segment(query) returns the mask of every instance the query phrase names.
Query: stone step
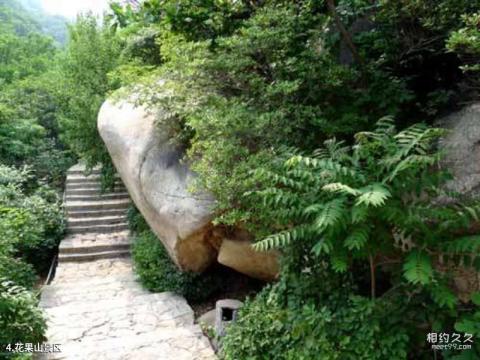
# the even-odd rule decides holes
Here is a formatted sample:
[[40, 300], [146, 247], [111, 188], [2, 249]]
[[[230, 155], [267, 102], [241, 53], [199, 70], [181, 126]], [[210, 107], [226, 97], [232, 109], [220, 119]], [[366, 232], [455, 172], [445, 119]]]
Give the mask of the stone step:
[[96, 217], [115, 216], [119, 216], [126, 215], [126, 210], [125, 208], [121, 208], [119, 209], [110, 209], [90, 210], [68, 211], [68, 218], [73, 219], [91, 218]]
[[109, 193], [93, 195], [86, 195], [82, 194], [78, 195], [76, 194], [70, 195], [67, 193], [66, 197], [66, 201], [67, 203], [71, 201], [102, 201], [106, 200], [123, 199], [127, 199], [129, 198], [129, 194], [125, 192], [120, 192], [116, 193]]
[[[167, 292], [161, 293], [149, 293], [137, 285], [130, 282], [125, 282], [120, 286], [114, 287], [106, 285], [102, 287], [91, 287], [87, 285], [83, 288], [83, 292], [76, 293], [77, 299], [57, 306], [47, 306], [52, 302], [45, 301], [46, 307], [50, 318], [64, 316], [73, 317], [87, 313], [93, 317], [97, 314], [102, 315], [125, 309], [131, 312], [135, 306], [142, 310], [157, 310], [154, 314], [156, 322], [172, 320], [178, 320], [179, 324], [191, 320], [193, 324], [193, 311], [180, 297], [172, 293]], [[44, 299], [49, 299], [54, 300], [70, 294], [67, 288], [57, 288], [57, 285], [53, 285]], [[108, 298], [103, 296], [104, 292], [115, 291], [121, 296]], [[93, 295], [98, 295], [102, 297], [90, 297], [88, 299], [82, 295], [88, 296]], [[135, 291], [131, 291], [133, 286]], [[136, 313], [143, 312], [137, 310]]]
[[[76, 179], [78, 180], [74, 180], [68, 181], [67, 179], [66, 186], [66, 190], [75, 189], [95, 188], [100, 189], [102, 188], [102, 183], [98, 180], [82, 180]], [[118, 180], [114, 183], [116, 187], [124, 187], [123, 183], [119, 180]]]
[[68, 262], [84, 262], [103, 259], [110, 259], [130, 256], [130, 250], [114, 250], [112, 251], [104, 251], [89, 253], [81, 254], [83, 253], [77, 254], [78, 253], [72, 254], [59, 254], [58, 259], [59, 263]]
[[[86, 172], [87, 168], [88, 167], [84, 164], [86, 163], [78, 163], [68, 169], [67, 172], [68, 173], [75, 173], [79, 172], [83, 173]], [[101, 170], [101, 166], [99, 165], [97, 165], [90, 169], [91, 172], [100, 172]]]
[[121, 231], [128, 230], [128, 223], [124, 222], [109, 224], [104, 224], [90, 225], [86, 226], [78, 225], [67, 226], [67, 232], [71, 234], [99, 233], [109, 233]]
[[99, 277], [84, 278], [78, 281], [64, 282], [57, 282], [55, 279], [54, 284], [43, 286], [41, 296], [41, 306], [45, 308], [57, 307], [71, 304], [78, 301], [89, 302], [94, 302], [105, 299], [110, 299], [119, 297], [128, 298], [147, 293], [137, 281], [131, 272], [121, 275]]
[[[65, 262], [58, 266], [55, 273], [54, 283], [63, 285], [68, 284], [75, 284], [84, 282], [88, 282], [90, 284], [114, 277], [119, 277], [127, 276], [134, 277], [132, 270], [133, 265], [130, 257], [123, 257], [122, 258], [118, 258], [98, 260], [87, 262]], [[105, 236], [100, 234], [98, 237]]]
[[102, 188], [94, 186], [96, 187], [89, 187], [71, 188], [67, 188], [65, 192], [67, 197], [71, 195], [93, 195], [98, 196], [106, 194], [117, 193], [126, 193], [127, 191], [125, 187], [124, 186], [118, 187], [112, 188], [114, 189], [109, 189], [105, 192], [102, 192]]
[[[67, 179], [66, 180], [67, 184], [83, 183], [87, 183], [91, 182], [96, 183], [101, 183], [101, 176], [97, 174], [93, 174], [88, 176], [86, 176], [78, 174], [74, 174], [70, 175], [67, 175]], [[119, 176], [115, 174], [115, 181], [119, 181], [121, 180]]]
[[122, 244], [108, 245], [109, 244], [104, 245], [100, 244], [92, 246], [76, 247], [70, 247], [66, 245], [59, 248], [59, 254], [63, 255], [66, 254], [87, 254], [107, 252], [120, 251], [130, 251], [131, 242], [126, 242]]
[[79, 234], [76, 238], [75, 235], [68, 237], [61, 242], [59, 246], [59, 254], [73, 254], [78, 253], [78, 254], [98, 252], [120, 250], [129, 250], [132, 242], [128, 236], [118, 236], [114, 237], [110, 236], [94, 236], [83, 239], [83, 234]]
[[66, 359], [65, 355], [68, 354], [68, 359], [96, 359], [100, 357], [105, 360], [131, 359], [154, 360], [212, 360], [217, 359], [207, 339], [202, 333], [201, 328], [196, 325], [177, 327], [167, 327], [157, 328], [147, 331], [153, 327], [148, 326], [144, 328], [134, 321], [134, 330], [113, 327], [111, 331], [106, 334], [102, 333], [102, 329], [97, 331], [96, 335], [77, 340], [64, 342], [55, 341], [60, 344], [61, 352], [53, 353], [42, 353], [38, 355], [38, 360], [45, 360]]
[[81, 226], [102, 225], [115, 224], [120, 223], [124, 223], [127, 221], [127, 217], [125, 213], [120, 215], [106, 216], [95, 216], [78, 218], [70, 217], [68, 218], [67, 223], [68, 226]]
[[[43, 286], [41, 290], [42, 294], [42, 301], [52, 298], [55, 294], [60, 296], [72, 294], [70, 295], [87, 294], [92, 293], [100, 296], [103, 290], [107, 288], [115, 290], [122, 288], [126, 289], [137, 288], [147, 292], [137, 280], [136, 276], [130, 269], [126, 269], [130, 271], [117, 271], [113, 273], [108, 272], [104, 273], [100, 276], [86, 276], [79, 278], [72, 277], [73, 281], [58, 281], [56, 276], [51, 284]], [[89, 262], [73, 263], [64, 263], [58, 268], [63, 268], [63, 270], [73, 276], [77, 275], [74, 270], [80, 266], [89, 266], [101, 261], [116, 261], [113, 259], [106, 259], [102, 260], [94, 260]], [[122, 258], [118, 260], [132, 260], [128, 258]]]
[[88, 171], [87, 171], [84, 169], [69, 169], [67, 172], [67, 176], [70, 175], [79, 175], [84, 176], [97, 175], [101, 174], [101, 169], [97, 168], [95, 168]]
[[88, 202], [86, 201], [70, 201], [65, 204], [65, 207], [68, 212], [73, 211], [92, 211], [108, 209], [125, 209], [129, 207], [130, 201], [129, 199], [123, 199], [119, 200], [115, 200], [93, 201]]

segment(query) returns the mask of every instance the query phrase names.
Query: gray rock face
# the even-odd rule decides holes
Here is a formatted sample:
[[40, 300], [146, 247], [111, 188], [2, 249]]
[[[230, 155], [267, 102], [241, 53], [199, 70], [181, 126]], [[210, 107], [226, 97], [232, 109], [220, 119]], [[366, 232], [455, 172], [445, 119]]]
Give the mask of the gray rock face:
[[[443, 119], [437, 122], [437, 126], [446, 128], [450, 131], [447, 134], [440, 142], [440, 146], [444, 153], [443, 166], [448, 169], [454, 178], [446, 184], [449, 189], [459, 193], [469, 199], [473, 199], [478, 200], [480, 193], [480, 102], [466, 107], [459, 111], [451, 114]], [[469, 302], [471, 294], [480, 290], [480, 273], [473, 268], [460, 266], [454, 267], [450, 267], [447, 269], [440, 268], [441, 271], [450, 271], [453, 275], [453, 287], [460, 300], [464, 302]]]
[[436, 125], [445, 128], [449, 130], [448, 134], [441, 140], [440, 145], [445, 152], [443, 163], [450, 171], [455, 178], [447, 184], [449, 188], [469, 197], [478, 197], [480, 194], [480, 102], [469, 106], [442, 119]]
[[132, 199], [152, 229], [163, 243], [172, 258], [182, 270], [201, 271], [207, 267], [215, 257], [216, 252], [207, 240], [210, 229], [212, 198], [207, 194], [191, 194], [188, 189], [194, 175], [185, 164], [181, 162], [182, 153], [170, 143], [165, 131], [158, 127], [156, 120], [163, 116], [169, 116], [164, 112], [151, 113], [141, 106], [135, 106], [133, 101], [121, 101], [117, 103], [106, 101], [101, 108], [98, 119], [98, 128], [116, 167]]

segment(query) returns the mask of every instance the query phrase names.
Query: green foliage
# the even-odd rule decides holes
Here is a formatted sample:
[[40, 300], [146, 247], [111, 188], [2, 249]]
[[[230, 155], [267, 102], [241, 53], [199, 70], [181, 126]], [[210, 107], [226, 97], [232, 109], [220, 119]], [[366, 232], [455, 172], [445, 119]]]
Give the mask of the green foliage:
[[457, 54], [462, 64], [461, 68], [467, 76], [467, 84], [475, 97], [478, 93], [478, 86], [480, 82], [479, 74], [480, 68], [479, 62], [480, 56], [480, 32], [479, 28], [480, 20], [480, 12], [475, 12], [477, 13], [467, 15], [466, 13], [462, 18], [464, 25], [464, 27], [452, 32], [447, 42], [447, 48], [448, 50]]
[[108, 73], [114, 69], [118, 61], [120, 50], [119, 45], [112, 31], [105, 27], [100, 26], [97, 19], [92, 15], [79, 16], [76, 23], [69, 28], [69, 41], [65, 55], [61, 60], [61, 69], [60, 73], [63, 96], [63, 103], [61, 117], [59, 122], [63, 141], [69, 144], [70, 148], [90, 166], [101, 163], [111, 167], [111, 161], [97, 130], [97, 117], [100, 107], [105, 100], [108, 92], [117, 86], [110, 83]]
[[219, 278], [205, 274], [192, 273], [180, 271], [172, 261], [169, 256], [166, 249], [157, 237], [150, 230], [136, 235], [132, 251], [135, 269], [143, 285], [148, 289], [154, 292], [160, 292], [171, 291], [179, 294], [185, 296], [187, 300], [194, 302], [198, 302], [206, 299], [221, 288], [221, 282]]
[[[242, 203], [241, 194], [251, 186], [247, 175], [250, 170], [274, 162], [281, 147], [290, 146], [312, 149], [328, 134], [350, 134], [373, 124], [378, 117], [386, 113], [396, 113], [399, 106], [408, 96], [401, 82], [383, 73], [367, 73], [371, 83], [389, 84], [374, 93], [365, 92], [358, 84], [361, 74], [354, 68], [349, 68], [339, 64], [328, 40], [329, 17], [321, 11], [321, 6], [315, 2], [303, 1], [298, 6], [291, 3], [269, 4], [257, 9], [231, 32], [227, 31], [214, 39], [194, 41], [184, 32], [165, 32], [161, 40], [161, 53], [165, 63], [153, 75], [168, 80], [160, 89], [155, 79], [147, 85], [157, 94], [174, 90], [174, 95], [152, 98], [150, 88], [145, 100], [150, 103], [158, 101], [173, 114], [160, 121], [164, 126], [172, 128], [179, 141], [189, 147], [189, 156], [195, 160], [194, 169], [200, 174], [199, 185], [211, 191], [217, 197], [219, 214]], [[219, 218], [221, 222], [232, 223], [239, 219]]]
[[265, 359], [269, 358], [284, 359], [406, 359], [409, 339], [408, 333], [403, 327], [401, 321], [391, 316], [392, 307], [381, 301], [374, 301], [358, 296], [351, 296], [341, 301], [332, 299], [335, 292], [330, 294], [331, 299], [318, 305], [307, 298], [301, 306], [281, 306], [278, 300], [278, 289], [266, 289], [252, 301], [248, 301], [240, 312], [238, 322], [228, 328], [226, 337], [222, 340], [222, 351], [224, 359]]
[[40, 187], [30, 190], [32, 194], [24, 193], [29, 188], [24, 188], [21, 184], [28, 184], [28, 177], [24, 178], [19, 176], [30, 173], [4, 167], [0, 167], [0, 172], [2, 180], [0, 187], [0, 254], [7, 257], [21, 258], [36, 267], [37, 271], [45, 270], [49, 265], [49, 259], [62, 237], [64, 229], [64, 222], [63, 213], [60, 207], [60, 199], [56, 193], [46, 187]]
[[55, 250], [63, 233], [64, 225], [63, 213], [60, 207], [60, 201], [57, 193], [45, 186], [35, 182], [36, 176], [27, 166], [21, 170], [0, 165], [0, 329], [0, 344], [31, 343], [43, 342], [46, 328], [46, 322], [41, 310], [37, 307], [38, 303], [37, 295], [31, 292], [38, 280], [37, 274], [45, 271], [49, 267], [52, 254]]
[[214, 38], [222, 34], [229, 33], [254, 9], [248, 2], [240, 1], [228, 1], [206, 0], [202, 1], [192, 0], [187, 0], [180, 2], [173, 0], [147, 0], [140, 3], [134, 2], [123, 5], [114, 1], [111, 5], [112, 14], [110, 16], [110, 21], [114, 27], [129, 28], [138, 28], [139, 26], [148, 27], [153, 24], [159, 25], [167, 31], [184, 34], [190, 39], [206, 39]]
[[[417, 122], [421, 119], [431, 123], [441, 113], [475, 97], [475, 86], [466, 87], [475, 76], [479, 2], [466, 0], [366, 1], [340, 0], [333, 10], [320, 1], [164, 1], [129, 2], [127, 6], [114, 5], [110, 23], [125, 43], [122, 65], [113, 71], [110, 78], [123, 84], [136, 83], [143, 85], [145, 104], [167, 110], [157, 121], [186, 152], [199, 176], [193, 190], [206, 189], [216, 197], [217, 223], [247, 228], [261, 240], [255, 245], [258, 250], [281, 249], [284, 264], [278, 290], [269, 290], [245, 307], [239, 324], [232, 329], [224, 343], [225, 358], [299, 358], [352, 359], [425, 357], [425, 329], [442, 326], [443, 330], [452, 329], [462, 309], [451, 287], [453, 274], [439, 265], [478, 267], [478, 236], [461, 236], [473, 221], [478, 221], [478, 204], [463, 204], [443, 187], [448, 175], [438, 170], [439, 155], [434, 146], [442, 131]], [[132, 217], [133, 227], [144, 227]], [[334, 284], [328, 278], [344, 279]]]
[[[435, 141], [444, 131], [416, 124], [398, 133], [391, 118], [384, 118], [378, 122], [374, 131], [357, 133], [352, 147], [333, 139], [325, 142], [325, 146], [309, 155], [292, 154], [276, 172], [260, 168], [252, 173], [252, 181], [261, 189], [245, 193], [251, 207], [246, 210], [256, 215], [257, 234], [261, 234], [272, 228], [278, 231], [253, 245], [258, 250], [283, 249], [284, 257], [299, 265], [284, 267], [283, 282], [292, 283], [291, 276], [301, 277], [295, 283], [304, 283], [296, 292], [302, 300], [295, 303], [294, 310], [314, 295], [304, 288], [325, 288], [325, 284], [311, 285], [306, 277], [308, 273], [317, 274], [356, 273], [354, 283], [370, 284], [372, 301], [371, 308], [362, 300], [354, 305], [353, 298], [347, 296], [346, 310], [359, 314], [377, 307], [389, 309], [397, 302], [378, 292], [377, 284], [387, 271], [393, 298], [404, 297], [407, 290], [421, 292], [431, 306], [444, 314], [444, 326], [451, 326], [455, 317], [458, 301], [448, 282], [450, 274], [433, 265], [448, 258], [450, 266], [475, 266], [479, 247], [478, 236], [461, 236], [478, 217], [478, 203], [466, 206], [454, 201], [456, 195], [445, 191], [444, 183], [450, 177], [437, 167], [440, 156], [435, 149]], [[410, 340], [403, 338], [396, 339], [403, 344], [392, 358], [405, 358], [417, 333], [408, 330]], [[343, 358], [361, 346], [350, 343], [337, 356]], [[327, 269], [317, 270], [305, 260], [326, 264]], [[325, 358], [335, 358], [333, 349], [326, 349]], [[351, 358], [366, 356], [371, 353], [364, 349]], [[415, 319], [422, 312], [418, 307], [411, 316]], [[226, 354], [236, 354], [232, 342]], [[400, 334], [407, 328], [400, 324], [396, 332]], [[365, 305], [359, 313], [353, 309], [361, 304]], [[309, 316], [303, 313], [300, 317], [304, 322]], [[289, 354], [282, 346], [278, 353]], [[281, 323], [292, 324], [289, 318]], [[363, 278], [358, 271], [365, 271]], [[409, 311], [416, 308], [409, 304]], [[313, 328], [306, 332], [316, 333]], [[372, 333], [366, 328], [364, 334]], [[304, 343], [298, 348], [306, 349]]]
[[127, 212], [127, 217], [129, 228], [131, 232], [139, 234], [145, 232], [149, 230], [149, 227], [147, 223], [139, 211], [135, 206], [133, 203], [128, 207]]
[[59, 187], [63, 185], [63, 175], [66, 169], [72, 162], [72, 157], [58, 139], [58, 128], [56, 124], [58, 115], [59, 101], [52, 83], [54, 75], [54, 60], [58, 51], [51, 38], [41, 33], [41, 27], [32, 20], [32, 16], [15, 1], [0, 3], [0, 16], [3, 20], [0, 29], [0, 158], [2, 163], [10, 165], [20, 165], [29, 164], [36, 170], [36, 174], [44, 180]]
[[[313, 156], [295, 155], [286, 161], [283, 170], [276, 177], [261, 169], [255, 171], [257, 183], [274, 185], [249, 194], [253, 199], [251, 204], [264, 203], [265, 219], [275, 219], [276, 227], [285, 226], [286, 230], [270, 236], [254, 245], [261, 250], [286, 246], [294, 241], [305, 241], [312, 245], [312, 251], [318, 254], [327, 253], [336, 259], [346, 257], [362, 258], [398, 255], [395, 237], [410, 237], [413, 245], [420, 250], [407, 255], [404, 269], [406, 278], [413, 283], [428, 284], [431, 280], [432, 270], [430, 257], [426, 254], [426, 250], [440, 250], [441, 238], [444, 243], [454, 240], [454, 228], [463, 228], [469, 216], [454, 206], [435, 207], [430, 201], [441, 194], [439, 186], [446, 177], [440, 172], [432, 172], [430, 168], [438, 162], [438, 154], [431, 149], [433, 142], [442, 132], [422, 125], [415, 125], [396, 133], [392, 119], [385, 118], [378, 122], [374, 132], [363, 132], [355, 135], [356, 143], [350, 147], [334, 140], [327, 141], [324, 148], [316, 151]], [[289, 207], [290, 216], [280, 217], [274, 215], [279, 204]], [[448, 217], [448, 227], [437, 222]], [[428, 225], [433, 219], [438, 220], [434, 224], [435, 230]], [[444, 214], [440, 220], [439, 213]]]
[[27, 263], [21, 259], [12, 257], [11, 256], [0, 253], [0, 278], [4, 279], [8, 279], [12, 282], [19, 286], [23, 287], [27, 289], [33, 289], [34, 286], [38, 279], [37, 273], [34, 268], [31, 264]]
[[15, 284], [3, 278], [0, 281], [0, 327], [2, 330], [0, 333], [0, 343], [5, 344], [14, 344], [18, 342], [25, 343], [43, 343], [46, 327], [46, 321], [40, 309], [37, 308], [38, 300], [34, 294]]
[[[419, 284], [424, 285], [429, 284], [432, 280], [433, 274], [433, 270], [430, 257], [426, 254], [419, 251], [413, 251], [406, 257], [403, 269], [405, 278], [410, 282], [414, 284]], [[441, 298], [436, 301], [440, 301], [444, 296], [439, 296]]]

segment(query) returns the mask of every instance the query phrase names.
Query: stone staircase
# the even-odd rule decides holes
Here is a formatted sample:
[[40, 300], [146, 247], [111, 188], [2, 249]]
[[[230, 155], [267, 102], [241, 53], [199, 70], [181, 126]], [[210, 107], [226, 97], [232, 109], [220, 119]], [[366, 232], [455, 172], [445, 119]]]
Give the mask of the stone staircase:
[[129, 197], [119, 180], [114, 192], [101, 195], [98, 170], [86, 177], [82, 166], [77, 165], [68, 171], [65, 199], [68, 223], [68, 234], [59, 246], [59, 263], [52, 283], [42, 288], [40, 305], [44, 310], [48, 319], [47, 344], [57, 344], [61, 352], [35, 354], [36, 359], [92, 359], [127, 360], [131, 359], [154, 360], [208, 360], [216, 358], [208, 340], [203, 334], [199, 326], [194, 324], [194, 313], [183, 297], [171, 293], [151, 293], [142, 288], [132, 270], [132, 264], [129, 255], [130, 239], [126, 222], [126, 209], [129, 203]]
[[65, 206], [67, 217], [67, 231], [69, 235], [61, 242], [59, 249], [59, 262], [77, 261], [87, 261], [128, 256], [130, 242], [128, 234], [128, 227], [126, 215], [126, 210], [130, 201], [127, 191], [120, 179], [116, 179], [113, 191], [101, 193], [100, 169], [93, 169], [89, 175], [85, 175], [85, 166], [77, 165], [68, 170], [65, 194]]

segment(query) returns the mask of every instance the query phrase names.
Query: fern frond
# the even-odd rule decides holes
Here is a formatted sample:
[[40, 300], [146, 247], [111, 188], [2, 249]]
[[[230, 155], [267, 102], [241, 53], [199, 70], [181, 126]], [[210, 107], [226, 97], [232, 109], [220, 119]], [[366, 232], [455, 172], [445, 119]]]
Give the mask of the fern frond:
[[377, 133], [384, 135], [388, 135], [392, 134], [395, 130], [395, 122], [393, 117], [391, 116], [385, 116], [378, 120], [376, 124], [375, 131]]
[[335, 272], [340, 273], [344, 273], [347, 271], [348, 267], [348, 260], [345, 256], [339, 255], [335, 256], [331, 256], [331, 262], [332, 268]]
[[331, 242], [327, 239], [326, 238], [322, 238], [313, 246], [311, 251], [316, 255], [318, 256], [322, 254], [322, 253], [327, 254], [331, 252], [333, 247], [332, 246]]
[[425, 253], [421, 251], [413, 250], [407, 257], [404, 263], [403, 268], [405, 278], [410, 282], [414, 284], [419, 284], [424, 285], [428, 284], [432, 281], [433, 277], [433, 270], [430, 257]]
[[354, 169], [350, 167], [345, 166], [331, 159], [320, 159], [298, 155], [289, 159], [285, 164], [287, 168], [294, 168], [295, 166], [302, 165], [312, 168], [316, 170], [323, 170], [329, 172], [333, 178], [340, 176], [350, 177], [356, 179], [364, 179], [363, 174], [359, 173]]
[[293, 221], [291, 220], [300, 221], [304, 221], [308, 220], [308, 215], [305, 214], [303, 208], [299, 207], [301, 208], [285, 208], [275, 209], [275, 220], [281, 223], [290, 223]]
[[293, 207], [297, 207], [300, 201], [299, 197], [294, 193], [278, 188], [270, 188], [263, 190], [254, 192], [256, 195], [260, 196], [263, 200], [264, 205], [267, 206], [278, 207], [276, 206]]
[[470, 220], [476, 221], [480, 221], [480, 206], [474, 206], [476, 207], [470, 206], [463, 206], [463, 210], [466, 212], [468, 217], [472, 219]]
[[468, 254], [477, 254], [480, 250], [480, 235], [473, 235], [471, 236], [464, 236], [448, 242], [444, 246], [444, 250], [448, 253], [455, 255]]
[[312, 232], [310, 226], [300, 226], [271, 235], [260, 241], [259, 241], [252, 245], [256, 251], [267, 251], [272, 249], [276, 249], [283, 248], [287, 246], [293, 241], [301, 239], [306, 239], [310, 237]]
[[335, 199], [326, 203], [321, 207], [318, 215], [314, 221], [314, 227], [319, 233], [323, 231], [328, 227], [336, 225], [340, 221], [346, 218], [346, 210], [345, 205], [343, 199]]
[[390, 191], [380, 183], [375, 183], [360, 189], [361, 195], [357, 197], [356, 205], [363, 205], [377, 207], [385, 204], [385, 202], [391, 195]]
[[429, 128], [424, 124], [415, 124], [400, 132], [394, 137], [399, 147], [400, 154], [402, 157], [407, 155], [413, 152], [418, 155], [425, 155], [428, 151], [431, 145], [432, 141], [442, 135], [445, 132], [441, 129], [435, 128]]
[[318, 178], [310, 171], [305, 170], [297, 168], [293, 169], [286, 172], [286, 176], [290, 177], [298, 181], [301, 181], [308, 185], [314, 185], [318, 183]]
[[[383, 179], [383, 183], [391, 182], [396, 178], [398, 174], [408, 169], [414, 168], [420, 170], [433, 165], [439, 161], [438, 157], [429, 155], [409, 155], [398, 163], [394, 169], [387, 178]], [[391, 164], [393, 165], [393, 159]]]
[[361, 206], [355, 205], [354, 205], [351, 210], [351, 215], [352, 223], [355, 224], [365, 221], [369, 213], [369, 211], [368, 207], [360, 205]]
[[368, 241], [370, 230], [367, 226], [363, 226], [353, 229], [349, 236], [345, 239], [344, 244], [345, 247], [350, 250], [359, 250], [365, 246]]
[[457, 298], [451, 289], [447, 286], [443, 284], [439, 284], [432, 287], [430, 291], [432, 298], [439, 306], [448, 308], [453, 310], [458, 302]]
[[362, 193], [358, 190], [350, 187], [350, 186], [340, 183], [331, 183], [323, 186], [322, 189], [324, 191], [331, 192], [335, 192], [339, 193], [348, 194], [356, 196]]

